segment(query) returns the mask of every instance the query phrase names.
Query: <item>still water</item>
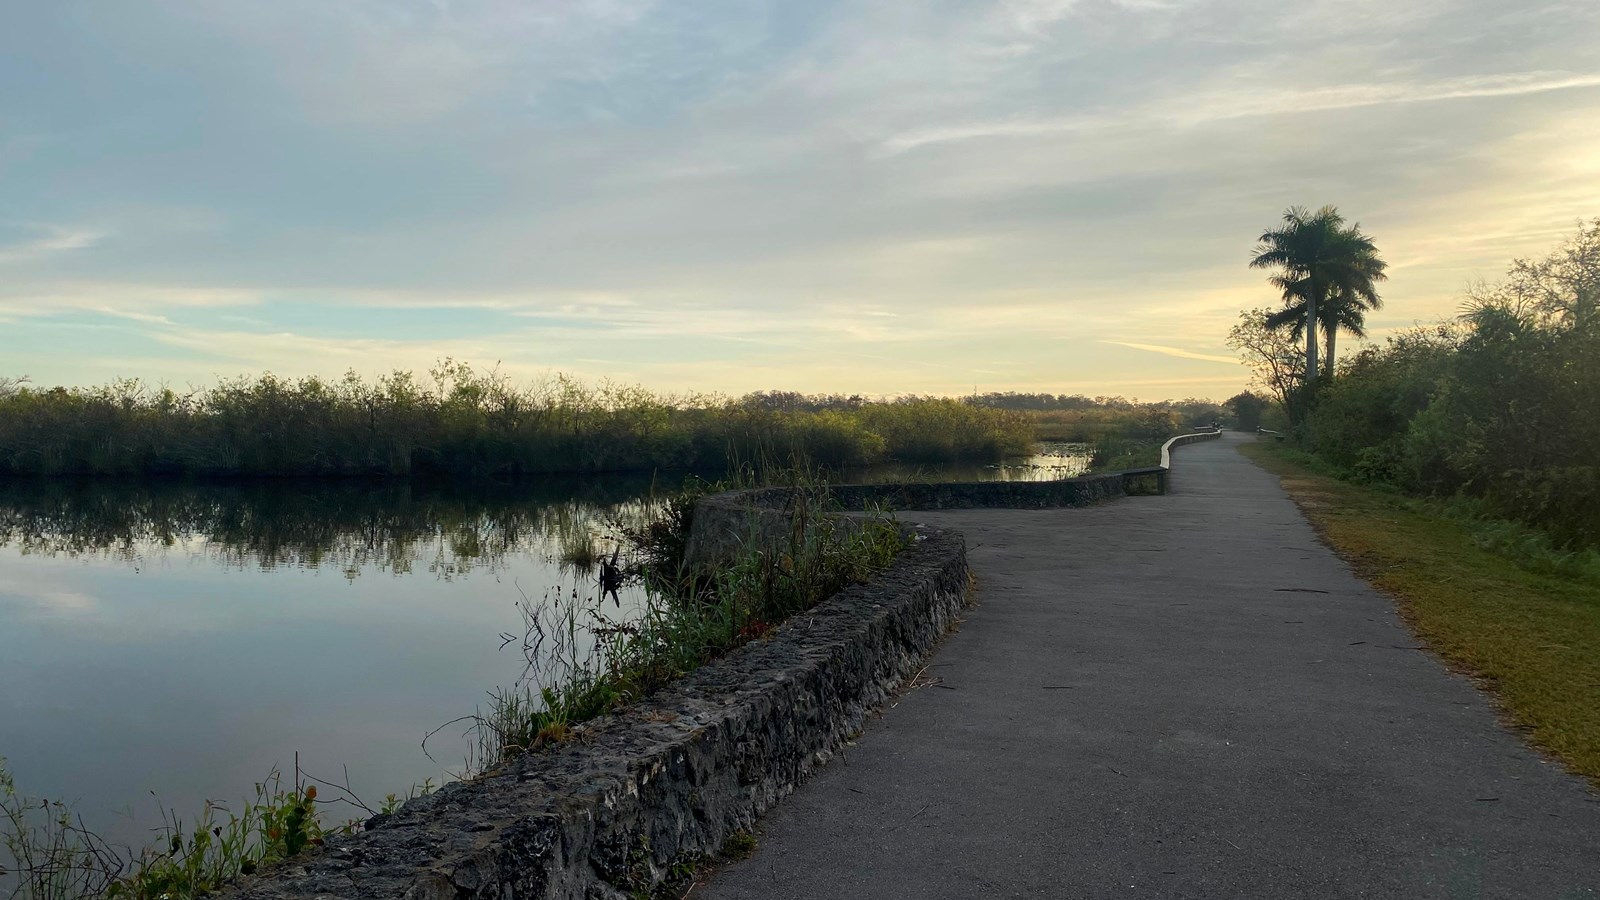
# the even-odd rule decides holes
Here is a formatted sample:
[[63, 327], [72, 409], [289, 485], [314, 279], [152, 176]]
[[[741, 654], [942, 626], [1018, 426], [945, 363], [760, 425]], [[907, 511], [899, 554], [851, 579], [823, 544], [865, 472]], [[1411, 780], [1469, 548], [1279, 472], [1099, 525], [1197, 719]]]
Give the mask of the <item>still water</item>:
[[[472, 745], [460, 727], [447, 728], [421, 747], [424, 734], [483, 705], [489, 688], [512, 685], [525, 668], [518, 642], [502, 649], [502, 633], [522, 633], [518, 601], [536, 602], [550, 590], [596, 590], [591, 578], [562, 563], [563, 549], [596, 534], [602, 547], [618, 522], [638, 521], [660, 493], [646, 478], [588, 478], [469, 490], [400, 485], [254, 484], [246, 486], [133, 485], [110, 483], [0, 483], [0, 751], [23, 793], [72, 800], [88, 824], [115, 842], [143, 846], [160, 820], [158, 803], [190, 819], [206, 799], [239, 800], [274, 767], [288, 773], [296, 763], [318, 778], [345, 783], [374, 806], [384, 794], [459, 770]], [[883, 469], [849, 473], [849, 480], [1032, 480], [1077, 475], [1085, 461], [1076, 447], [1058, 447], [1002, 467]]]

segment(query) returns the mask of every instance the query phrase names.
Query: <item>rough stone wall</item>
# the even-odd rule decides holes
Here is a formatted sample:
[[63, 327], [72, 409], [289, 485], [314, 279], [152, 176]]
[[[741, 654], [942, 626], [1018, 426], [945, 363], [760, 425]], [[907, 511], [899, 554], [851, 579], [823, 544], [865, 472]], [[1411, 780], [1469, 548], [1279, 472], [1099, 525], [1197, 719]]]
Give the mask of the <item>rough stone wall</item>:
[[661, 882], [675, 865], [714, 854], [732, 832], [752, 827], [758, 816], [791, 792], [863, 726], [870, 711], [911, 675], [960, 611], [967, 586], [965, 543], [959, 534], [918, 527], [912, 545], [872, 584], [856, 585], [780, 627], [772, 637], [745, 646], [642, 703], [584, 726], [576, 739], [530, 755], [476, 780], [454, 783], [377, 821], [362, 834], [328, 840], [327, 847], [262, 874], [227, 892], [229, 900], [404, 898], [411, 900], [628, 897]]

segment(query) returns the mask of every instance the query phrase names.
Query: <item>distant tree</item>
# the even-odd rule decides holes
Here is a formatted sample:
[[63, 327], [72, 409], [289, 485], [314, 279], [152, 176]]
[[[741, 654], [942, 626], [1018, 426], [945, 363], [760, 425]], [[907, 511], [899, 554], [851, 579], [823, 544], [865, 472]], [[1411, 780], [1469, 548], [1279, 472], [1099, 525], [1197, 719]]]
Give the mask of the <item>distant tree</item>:
[[975, 406], [1015, 410], [1034, 410], [1038, 411], [1053, 410], [1087, 409], [1096, 406], [1096, 401], [1081, 395], [1055, 395], [1048, 393], [1020, 393], [1007, 391], [976, 394], [963, 399], [968, 403]]
[[24, 386], [30, 382], [30, 378], [26, 375], [14, 377], [10, 376], [0, 376], [0, 398], [6, 398], [22, 390]]
[[1226, 400], [1223, 405], [1234, 415], [1236, 428], [1240, 430], [1252, 431], [1260, 427], [1262, 415], [1272, 402], [1267, 397], [1246, 390]]
[[861, 408], [867, 401], [862, 395], [813, 394], [809, 395], [791, 391], [757, 391], [745, 395], [736, 402], [746, 408], [777, 412], [816, 412], [824, 410], [852, 410]]
[[1280, 403], [1293, 421], [1298, 421], [1305, 381], [1306, 357], [1292, 336], [1279, 329], [1270, 328], [1266, 323], [1273, 311], [1258, 308], [1241, 312], [1240, 321], [1230, 332], [1226, 343], [1254, 373], [1253, 383], [1265, 389]]
[[1507, 315], [1522, 321], [1564, 326], [1588, 333], [1600, 328], [1600, 217], [1581, 224], [1577, 233], [1541, 260], [1516, 259], [1508, 270], [1506, 279], [1493, 285], [1479, 285], [1468, 292], [1462, 313], [1469, 321], [1486, 323], [1490, 312], [1500, 319]]
[[[1362, 334], [1365, 311], [1382, 306], [1374, 284], [1385, 279], [1385, 266], [1371, 238], [1360, 232], [1359, 224], [1347, 226], [1335, 206], [1325, 206], [1313, 213], [1301, 207], [1292, 207], [1283, 214], [1283, 226], [1262, 233], [1249, 266], [1278, 270], [1269, 280], [1281, 293], [1286, 307], [1263, 320], [1269, 329], [1293, 328], [1293, 335], [1304, 335], [1306, 368], [1310, 380], [1333, 371], [1335, 339], [1340, 329]], [[1317, 330], [1320, 325], [1328, 334], [1327, 366], [1319, 368]]]

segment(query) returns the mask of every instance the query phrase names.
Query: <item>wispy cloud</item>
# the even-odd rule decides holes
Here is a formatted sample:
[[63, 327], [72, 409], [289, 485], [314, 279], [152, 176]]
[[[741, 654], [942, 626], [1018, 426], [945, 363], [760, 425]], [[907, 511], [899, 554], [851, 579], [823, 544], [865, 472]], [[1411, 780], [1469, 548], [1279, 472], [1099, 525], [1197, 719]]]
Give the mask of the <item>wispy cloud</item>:
[[1179, 358], [1197, 360], [1235, 365], [1240, 365], [1240, 360], [1236, 358], [1195, 352], [1168, 346], [1109, 340], [1101, 341], [1101, 343], [1109, 344]]
[[[57, 254], [94, 247], [108, 235], [102, 230], [49, 225], [23, 224], [14, 224], [9, 226], [0, 225], [0, 265], [30, 262]], [[9, 231], [11, 238], [9, 242], [4, 239]]]
[[1243, 90], [1175, 102], [1158, 115], [1185, 125], [1237, 118], [1301, 114], [1395, 104], [1413, 104], [1459, 100], [1507, 97], [1600, 87], [1600, 73], [1575, 73], [1532, 71], [1476, 75], [1428, 82], [1358, 82], [1292, 90], [1268, 91]]
[[1204, 89], [1164, 98], [1139, 108], [1101, 111], [1093, 114], [976, 122], [943, 126], [893, 135], [878, 144], [881, 154], [891, 156], [932, 145], [983, 139], [1050, 137], [1110, 129], [1147, 128], [1158, 126], [1192, 127], [1207, 123], [1247, 118], [1305, 114], [1376, 106], [1518, 96], [1600, 87], [1600, 73], [1529, 71], [1463, 77], [1431, 81], [1356, 82], [1303, 88], [1232, 87], [1226, 90]]
[[98, 282], [81, 282], [69, 280], [35, 282], [23, 281], [0, 284], [0, 316], [19, 319], [52, 316], [67, 313], [102, 312], [130, 319], [135, 315], [160, 315], [159, 310], [250, 306], [262, 302], [262, 294], [255, 290], [226, 287], [211, 288], [177, 284], [144, 284], [112, 281]]

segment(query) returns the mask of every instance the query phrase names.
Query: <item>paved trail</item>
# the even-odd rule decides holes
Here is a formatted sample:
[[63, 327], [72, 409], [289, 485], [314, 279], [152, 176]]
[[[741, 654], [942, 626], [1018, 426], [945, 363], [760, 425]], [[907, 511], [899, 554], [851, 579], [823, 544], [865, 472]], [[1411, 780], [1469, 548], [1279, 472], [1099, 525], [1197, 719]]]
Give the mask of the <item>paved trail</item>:
[[1419, 649], [1387, 599], [1370, 589], [1322, 544], [1274, 479], [1235, 452], [1238, 435], [1177, 450], [1172, 493], [1077, 510], [914, 513], [902, 516], [965, 531], [980, 584], [978, 605], [931, 661], [940, 685], [916, 689], [869, 727], [859, 743], [767, 817], [755, 857], [722, 870], [695, 897], [712, 898], [1245, 897], [1600, 898], [1600, 797], [1500, 727], [1486, 698]]

